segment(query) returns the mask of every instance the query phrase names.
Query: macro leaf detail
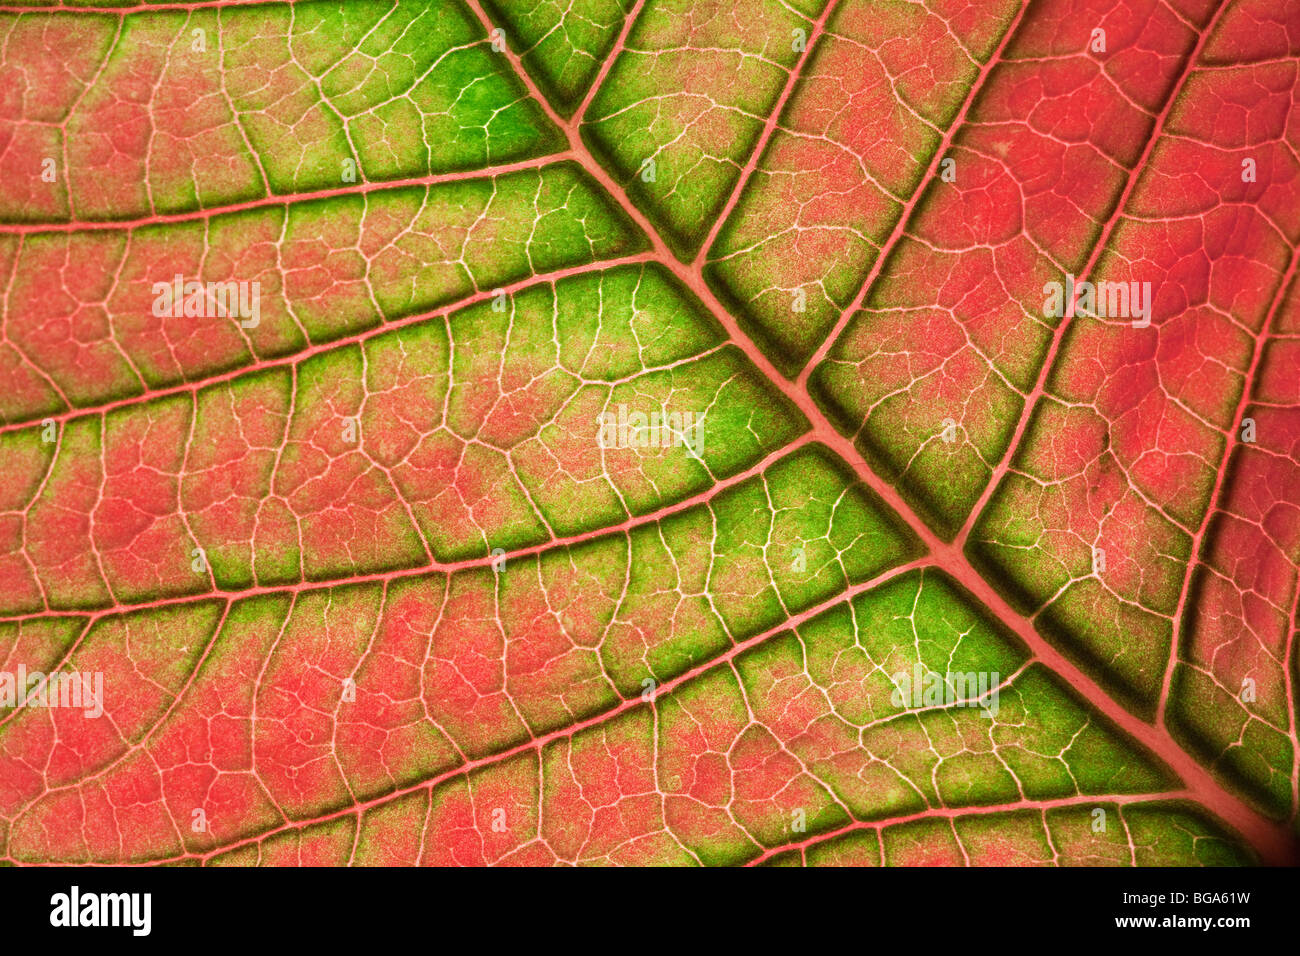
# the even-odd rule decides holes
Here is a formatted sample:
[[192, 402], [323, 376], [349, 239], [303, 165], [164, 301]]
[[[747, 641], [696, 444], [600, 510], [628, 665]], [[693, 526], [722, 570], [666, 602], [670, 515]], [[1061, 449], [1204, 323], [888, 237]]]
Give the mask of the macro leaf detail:
[[1300, 641], [1300, 12], [1287, 0], [210, 0], [162, 6], [17, 0], [0, 14], [0, 862], [240, 865], [1294, 865], [1300, 861]]

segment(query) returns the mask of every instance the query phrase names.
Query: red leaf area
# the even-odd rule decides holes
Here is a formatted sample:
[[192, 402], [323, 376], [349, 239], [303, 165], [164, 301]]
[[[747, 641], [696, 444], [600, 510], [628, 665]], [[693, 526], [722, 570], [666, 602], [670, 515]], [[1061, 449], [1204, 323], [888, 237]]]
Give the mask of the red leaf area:
[[[31, 864], [1227, 865], [1300, 863], [1297, 610], [1300, 586], [1300, 9], [1291, 0], [528, 0], [233, 1], [131, 6], [12, 4], [0, 13], [0, 861]], [[926, 674], [985, 680], [932, 698], [899, 683]], [[638, 433], [627, 414], [678, 415]]]

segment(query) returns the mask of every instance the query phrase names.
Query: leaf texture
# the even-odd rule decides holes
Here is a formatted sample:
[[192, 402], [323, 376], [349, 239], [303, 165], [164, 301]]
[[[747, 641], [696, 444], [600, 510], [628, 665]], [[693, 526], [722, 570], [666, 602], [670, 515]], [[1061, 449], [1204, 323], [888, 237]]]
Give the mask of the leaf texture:
[[0, 14], [0, 860], [16, 863], [276, 865], [1239, 865], [1300, 863], [1297, 608], [1300, 591], [1300, 12], [1287, 0], [215, 0], [151, 6], [18, 0]]

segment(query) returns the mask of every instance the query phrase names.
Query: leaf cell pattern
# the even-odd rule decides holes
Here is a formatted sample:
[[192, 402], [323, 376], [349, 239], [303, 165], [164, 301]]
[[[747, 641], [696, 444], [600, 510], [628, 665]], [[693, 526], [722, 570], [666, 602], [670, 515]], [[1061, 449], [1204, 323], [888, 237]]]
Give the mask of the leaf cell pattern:
[[151, 6], [16, 0], [0, 16], [0, 861], [15, 863], [266, 865], [1236, 865], [1300, 863], [1300, 620], [1300, 10], [1286, 0], [208, 0]]

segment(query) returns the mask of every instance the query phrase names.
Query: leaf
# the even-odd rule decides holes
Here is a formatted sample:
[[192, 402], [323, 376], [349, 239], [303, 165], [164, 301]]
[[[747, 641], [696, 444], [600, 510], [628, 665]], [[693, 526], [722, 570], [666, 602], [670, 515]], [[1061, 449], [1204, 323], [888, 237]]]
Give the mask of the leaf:
[[1283, 0], [921, 3], [898, 0], [353, 1], [246, 4], [206, 0], [183, 10], [23, 4], [0, 14], [0, 330], [0, 859], [14, 863], [834, 865], [1239, 865], [1298, 862], [1296, 705], [1300, 507], [1300, 232], [1297, 22]]

